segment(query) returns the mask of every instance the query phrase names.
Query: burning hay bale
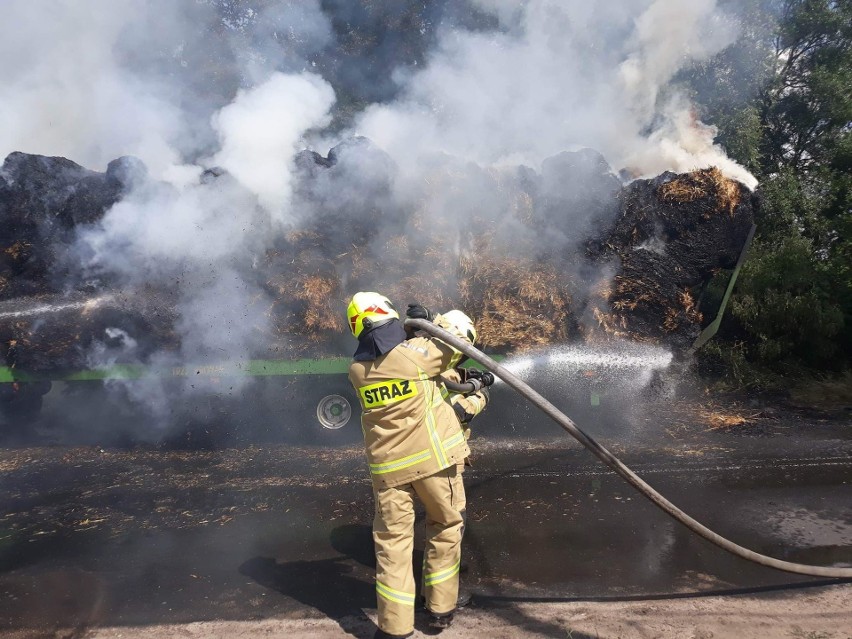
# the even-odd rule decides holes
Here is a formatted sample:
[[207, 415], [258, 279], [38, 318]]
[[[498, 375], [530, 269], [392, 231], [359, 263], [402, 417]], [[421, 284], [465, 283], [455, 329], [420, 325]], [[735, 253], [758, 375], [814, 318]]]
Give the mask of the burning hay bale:
[[666, 173], [652, 180], [635, 180], [619, 194], [620, 213], [605, 239], [602, 250], [593, 254], [598, 261], [615, 260], [619, 265], [612, 287], [595, 301], [595, 314], [602, 329], [611, 335], [639, 340], [663, 341], [682, 348], [691, 344], [700, 332], [702, 317], [696, 307], [696, 298], [701, 288], [720, 269], [733, 268], [754, 219], [754, 196], [744, 185], [723, 176], [717, 168], [711, 168], [680, 175]]
[[[269, 348], [249, 355], [278, 357], [338, 355], [352, 348], [340, 311], [356, 290], [380, 290], [402, 307], [415, 301], [439, 310], [462, 308], [477, 320], [481, 345], [505, 352], [577, 339], [599, 341], [615, 337], [687, 347], [699, 332], [702, 318], [696, 307], [701, 288], [717, 270], [734, 266], [753, 219], [755, 199], [745, 187], [711, 168], [680, 175], [669, 173], [623, 186], [600, 155], [590, 150], [560, 154], [543, 162], [541, 175], [528, 167], [487, 168], [440, 157], [423, 170], [420, 194], [401, 201], [393, 193], [398, 170], [388, 156], [361, 137], [334, 148], [327, 157], [305, 151], [296, 158], [293, 208], [298, 216], [286, 231], [268, 239], [266, 252], [255, 257], [249, 275], [259, 291], [249, 304], [270, 321], [260, 338]], [[113, 361], [125, 334], [139, 361], [159, 348], [179, 352], [177, 290], [120, 291], [106, 279], [87, 284], [79, 267], [66, 257], [77, 230], [95, 224], [144, 174], [144, 167], [126, 158], [112, 162], [105, 174], [88, 171], [68, 160], [15, 153], [8, 157], [0, 174], [0, 329], [6, 364], [35, 369], [85, 367], [93, 348], [107, 349]], [[21, 303], [48, 294], [53, 310], [49, 315], [20, 316]], [[197, 188], [215, 188], [218, 176], [206, 173]], [[76, 301], [99, 298], [103, 303], [86, 308]]]
[[462, 258], [460, 262], [460, 276], [459, 285], [461, 308], [467, 309], [476, 319], [480, 345], [496, 349], [517, 348], [521, 350], [565, 341], [568, 336], [571, 313], [569, 287], [552, 265], [514, 259], [500, 258], [485, 261]]
[[703, 214], [708, 218], [723, 211], [733, 216], [737, 205], [742, 198], [741, 186], [738, 182], [724, 177], [719, 169], [715, 167], [699, 170], [683, 175], [662, 184], [658, 190], [659, 196], [663, 201], [684, 204], [698, 201], [703, 202], [704, 210]]
[[120, 200], [143, 167], [134, 158], [120, 158], [110, 163], [105, 173], [90, 171], [65, 158], [47, 157], [12, 152], [5, 160], [0, 171], [0, 294], [5, 298], [59, 292], [61, 285], [57, 273], [65, 264], [65, 251], [73, 239], [74, 229], [79, 225], [89, 224], [101, 219], [106, 210]]

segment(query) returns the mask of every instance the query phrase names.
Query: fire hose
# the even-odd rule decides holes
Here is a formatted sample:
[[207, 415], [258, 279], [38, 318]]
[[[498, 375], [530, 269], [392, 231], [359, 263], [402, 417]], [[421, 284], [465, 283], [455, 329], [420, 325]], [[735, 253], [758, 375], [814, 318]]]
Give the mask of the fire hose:
[[670, 516], [700, 536], [721, 548], [735, 555], [758, 564], [788, 572], [813, 576], [837, 578], [852, 578], [852, 568], [814, 566], [781, 560], [758, 553], [737, 544], [716, 533], [685, 513], [644, 481], [607, 449], [575, 425], [573, 421], [540, 394], [497, 362], [463, 340], [425, 319], [405, 319], [406, 326], [423, 330], [460, 351], [492, 372], [543, 412], [643, 495]]

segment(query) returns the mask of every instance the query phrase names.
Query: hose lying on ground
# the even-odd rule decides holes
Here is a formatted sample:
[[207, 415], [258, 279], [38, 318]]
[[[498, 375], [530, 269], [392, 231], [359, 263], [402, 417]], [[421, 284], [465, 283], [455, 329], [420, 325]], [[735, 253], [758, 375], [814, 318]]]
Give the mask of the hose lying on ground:
[[484, 366], [531, 402], [640, 492], [665, 512], [697, 534], [732, 554], [762, 565], [788, 572], [821, 577], [852, 578], [852, 568], [828, 567], [813, 566], [780, 560], [747, 549], [719, 535], [685, 513], [669, 501], [639, 477], [609, 451], [580, 429], [551, 403], [508, 370], [474, 347], [427, 320], [419, 319], [406, 319], [405, 325], [423, 330], [447, 343]]

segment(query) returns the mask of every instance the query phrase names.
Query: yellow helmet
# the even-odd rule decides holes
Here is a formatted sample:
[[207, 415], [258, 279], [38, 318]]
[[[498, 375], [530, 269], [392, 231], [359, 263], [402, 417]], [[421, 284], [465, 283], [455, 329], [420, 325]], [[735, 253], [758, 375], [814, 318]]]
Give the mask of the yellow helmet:
[[441, 315], [448, 331], [455, 336], [465, 340], [474, 345], [477, 335], [473, 322], [466, 314], [459, 310], [453, 309]]
[[388, 298], [376, 292], [358, 292], [353, 297], [347, 309], [347, 318], [350, 329], [355, 338], [359, 338], [365, 331], [369, 331], [393, 319], [399, 319], [399, 315]]

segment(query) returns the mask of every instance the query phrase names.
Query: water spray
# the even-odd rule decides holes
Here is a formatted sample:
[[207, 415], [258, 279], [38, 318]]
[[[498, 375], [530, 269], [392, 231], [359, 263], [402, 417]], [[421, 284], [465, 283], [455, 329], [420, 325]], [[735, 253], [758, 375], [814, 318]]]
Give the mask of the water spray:
[[[39, 298], [28, 300], [17, 298], [0, 304], [0, 320], [16, 319], [25, 317], [38, 316], [72, 310], [78, 310], [84, 313], [106, 303], [113, 301], [113, 297], [109, 294], [77, 301], [58, 302], [52, 303], [46, 302]], [[5, 310], [8, 306], [15, 310]]]
[[504, 367], [479, 350], [429, 321], [421, 319], [405, 319], [406, 326], [423, 330], [450, 345], [487, 368], [543, 412], [648, 499], [669, 515], [706, 540], [735, 555], [758, 564], [788, 572], [820, 577], [841, 578], [852, 578], [852, 568], [814, 566], [781, 560], [758, 553], [737, 544], [716, 533], [688, 515], [668, 500], [638, 476], [607, 449], [575, 425], [573, 421], [540, 394]]

